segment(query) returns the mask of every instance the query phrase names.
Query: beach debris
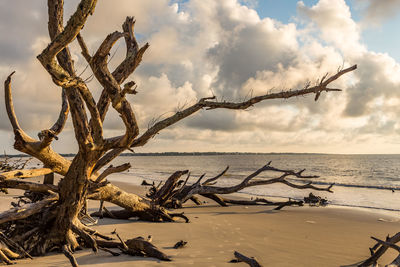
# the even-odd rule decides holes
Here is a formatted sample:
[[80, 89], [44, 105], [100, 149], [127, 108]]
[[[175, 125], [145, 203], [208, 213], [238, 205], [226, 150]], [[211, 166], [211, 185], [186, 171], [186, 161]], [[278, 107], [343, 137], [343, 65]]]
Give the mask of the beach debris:
[[183, 248], [188, 242], [183, 240], [181, 240], [177, 242], [173, 247], [175, 249]]
[[143, 186], [154, 186], [154, 180], [153, 183], [149, 183], [145, 180], [143, 180], [141, 184]]
[[[151, 243], [152, 237], [150, 234], [146, 239], [140, 236], [132, 239], [127, 240], [123, 240], [115, 229], [112, 234], [116, 235], [120, 242], [111, 241], [107, 240], [96, 240], [99, 247], [107, 249], [112, 248], [116, 248], [120, 249], [122, 253], [134, 256], [142, 256], [153, 257], [159, 259], [163, 261], [171, 261], [171, 259]], [[115, 252], [107, 251], [115, 256], [117, 256]]]
[[14, 160], [10, 160], [11, 158], [4, 153], [4, 159], [2, 160], [0, 160], [0, 174], [1, 176], [1, 172], [7, 172], [17, 170], [21, 170], [25, 169], [26, 165], [34, 158], [30, 157], [29, 158], [23, 157], [25, 158], [21, 157], [19, 158]]
[[228, 262], [231, 263], [238, 263], [243, 262], [248, 264], [249, 266], [254, 267], [259, 267], [263, 266], [253, 257], [251, 257], [251, 258], [244, 255], [236, 251], [234, 253], [235, 258]]
[[328, 200], [319, 196], [314, 195], [313, 193], [309, 193], [309, 195], [308, 197], [304, 197], [304, 202], [312, 206], [326, 206], [328, 204]]

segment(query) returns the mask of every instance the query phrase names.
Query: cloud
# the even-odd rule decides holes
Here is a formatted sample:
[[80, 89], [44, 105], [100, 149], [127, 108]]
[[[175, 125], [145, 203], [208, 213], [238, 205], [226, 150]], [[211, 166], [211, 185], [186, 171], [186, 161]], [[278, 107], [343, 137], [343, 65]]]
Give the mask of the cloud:
[[336, 0], [332, 1], [328, 0], [320, 0], [318, 3], [311, 7], [306, 7], [302, 1], [298, 2], [297, 8], [300, 15], [312, 21], [317, 26], [317, 30], [321, 31], [321, 38], [325, 41], [333, 45], [338, 48], [343, 52], [345, 57], [365, 51], [367, 49], [360, 42], [360, 27], [351, 17], [350, 9], [346, 4], [344, 0]]
[[18, 63], [26, 62], [27, 59], [33, 56], [31, 45], [38, 36], [45, 36], [47, 32], [47, 20], [44, 16], [47, 14], [45, 2], [41, 2], [17, 0], [12, 3], [5, 1], [1, 1], [0, 6], [0, 31], [4, 35], [0, 39], [1, 64], [8, 65], [14, 65]]
[[398, 15], [398, 12], [400, 8], [400, 0], [386, 0], [382, 1], [366, 0], [357, 0], [358, 4], [362, 7], [363, 18], [363, 22], [368, 24], [375, 25], [380, 25], [385, 21], [393, 17]]

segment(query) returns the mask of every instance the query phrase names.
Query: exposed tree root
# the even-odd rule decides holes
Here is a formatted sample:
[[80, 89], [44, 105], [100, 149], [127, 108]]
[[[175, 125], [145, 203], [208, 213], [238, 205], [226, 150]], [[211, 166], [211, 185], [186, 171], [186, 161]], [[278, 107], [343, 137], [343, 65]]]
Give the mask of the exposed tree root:
[[73, 254], [70, 247], [68, 245], [64, 245], [62, 248], [62, 250], [64, 254], [69, 260], [72, 266], [74, 267], [78, 267], [78, 264], [74, 256], [73, 255]]
[[[125, 241], [118, 242], [114, 242], [112, 237], [100, 233], [83, 224], [78, 220], [74, 221], [71, 227], [72, 233], [66, 238], [67, 244], [60, 243], [62, 239], [53, 230], [52, 225], [54, 224], [57, 213], [58, 205], [56, 201], [58, 197], [54, 195], [49, 195], [36, 202], [28, 203], [29, 199], [25, 198], [22, 205], [0, 214], [0, 218], [3, 218], [0, 224], [0, 243], [0, 259], [7, 264], [13, 264], [13, 259], [22, 258], [32, 258], [31, 254], [35, 256], [39, 256], [54, 250], [62, 252], [69, 260], [72, 266], [79, 266], [73, 254], [74, 251], [79, 248], [90, 248], [96, 252], [100, 249], [108, 250], [109, 247], [121, 248], [123, 242], [128, 247], [121, 252], [131, 255], [138, 256], [155, 257], [161, 260], [171, 260], [164, 254], [148, 241], [141, 238], [136, 238]], [[170, 220], [177, 215], [186, 218], [184, 215], [173, 214], [169, 215]], [[108, 251], [114, 255], [119, 253]], [[165, 210], [161, 207], [160, 210]]]

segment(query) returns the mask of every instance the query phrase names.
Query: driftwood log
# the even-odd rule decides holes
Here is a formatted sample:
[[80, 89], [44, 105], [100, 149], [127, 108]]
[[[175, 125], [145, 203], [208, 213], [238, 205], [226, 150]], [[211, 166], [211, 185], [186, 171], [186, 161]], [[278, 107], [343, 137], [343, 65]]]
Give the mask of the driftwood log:
[[[49, 251], [56, 250], [65, 253], [73, 266], [77, 265], [72, 252], [79, 247], [89, 247], [96, 251], [103, 244], [104, 249], [109, 240], [101, 241], [95, 239], [97, 233], [80, 222], [87, 198], [114, 203], [143, 220], [156, 221], [172, 221], [176, 218], [188, 219], [181, 213], [172, 213], [163, 207], [174, 197], [183, 203], [189, 199], [196, 201], [196, 195], [205, 195], [215, 199], [217, 194], [227, 194], [249, 186], [274, 182], [272, 181], [256, 181], [250, 176], [234, 187], [222, 188], [211, 184], [215, 181], [198, 182], [191, 186], [185, 185], [177, 192], [173, 180], [154, 194], [158, 197], [146, 198], [128, 193], [106, 181], [107, 175], [128, 169], [129, 164], [102, 169], [125, 150], [145, 145], [162, 130], [204, 109], [208, 110], [221, 109], [244, 110], [262, 101], [315, 94], [315, 101], [324, 92], [340, 91], [340, 89], [330, 88], [330, 84], [345, 74], [356, 69], [356, 65], [343, 69], [330, 76], [326, 75], [315, 85], [308, 84], [301, 89], [289, 90], [257, 96], [241, 102], [218, 101], [215, 96], [203, 98], [193, 105], [177, 112], [171, 116], [159, 121], [140, 134], [139, 127], [131, 104], [125, 95], [137, 93], [135, 82], [127, 80], [142, 61], [143, 56], [149, 45], [139, 46], [134, 33], [135, 20], [128, 16], [122, 26], [122, 31], [116, 31], [108, 35], [95, 51], [89, 51], [81, 31], [95, 8], [97, 0], [80, 0], [78, 6], [66, 23], [64, 21], [63, 0], [48, 0], [48, 28], [50, 42], [37, 57], [43, 68], [47, 71], [55, 85], [60, 88], [62, 102], [58, 119], [51, 127], [40, 131], [37, 139], [30, 136], [20, 127], [14, 108], [11, 88], [13, 71], [4, 82], [6, 111], [15, 136], [14, 148], [41, 161], [43, 165], [42, 169], [13, 171], [9, 169], [2, 169], [0, 180], [0, 188], [14, 188], [30, 191], [24, 197], [24, 203], [0, 215], [1, 221], [0, 227], [8, 239], [18, 244], [28, 253], [42, 255]], [[102, 88], [100, 98], [95, 100], [87, 84], [76, 72], [69, 48], [69, 44], [76, 41], [79, 45], [83, 56]], [[72, 120], [78, 151], [71, 161], [55, 151], [51, 145], [64, 128], [69, 114]], [[103, 123], [110, 108], [114, 109], [119, 115], [125, 130], [124, 135], [107, 138], [103, 136]], [[108, 61], [110, 51], [117, 40], [124, 38], [126, 46], [126, 56], [114, 70], [109, 70]], [[49, 175], [52, 171], [62, 177], [58, 185], [52, 185], [50, 175], [45, 184], [39, 184], [22, 180], [19, 178], [29, 178], [35, 175]], [[142, 241], [125, 242], [128, 247], [127, 251], [143, 252]], [[284, 179], [288, 175], [283, 172], [284, 177], [274, 181], [300, 188], [313, 188], [312, 184], [295, 185]], [[4, 249], [0, 249], [0, 255], [7, 263], [6, 257], [15, 258]], [[268, 165], [258, 171], [273, 168]], [[230, 202], [222, 199], [224, 203]]]

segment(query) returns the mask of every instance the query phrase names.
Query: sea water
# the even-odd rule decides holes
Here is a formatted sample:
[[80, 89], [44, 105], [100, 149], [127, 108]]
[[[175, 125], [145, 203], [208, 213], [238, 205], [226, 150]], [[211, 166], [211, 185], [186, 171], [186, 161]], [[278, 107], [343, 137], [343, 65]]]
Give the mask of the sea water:
[[[325, 187], [334, 182], [333, 193], [322, 191], [300, 190], [279, 184], [246, 188], [241, 192], [260, 197], [278, 197], [298, 199], [302, 199], [311, 192], [329, 200], [330, 205], [357, 207], [383, 210], [400, 211], [400, 155], [343, 155], [321, 154], [223, 154], [221, 155], [191, 155], [169, 156], [121, 156], [114, 160], [114, 166], [127, 162], [131, 163], [131, 167], [128, 171], [110, 176], [109, 181], [119, 181], [139, 185], [144, 180], [151, 182], [165, 181], [172, 173], [178, 170], [189, 170], [191, 174], [189, 183], [194, 183], [202, 174], [206, 174], [205, 179], [215, 176], [229, 166], [228, 173], [219, 179], [217, 186], [227, 186], [237, 184], [248, 175], [260, 168], [270, 161], [272, 167], [297, 171], [306, 169], [302, 175], [316, 175], [321, 177], [312, 180], [315, 186]], [[276, 173], [266, 172], [261, 174], [254, 179], [266, 179], [277, 177]], [[311, 180], [291, 178], [290, 182], [302, 184]]]
[[[144, 180], [157, 183], [164, 181], [173, 173], [178, 170], [189, 170], [191, 174], [188, 184], [195, 183], [202, 174], [206, 174], [204, 180], [215, 176], [229, 166], [228, 172], [218, 180], [217, 186], [231, 186], [239, 183], [247, 176], [271, 161], [271, 166], [281, 169], [298, 171], [304, 169], [303, 175], [315, 175], [320, 177], [315, 179], [306, 179], [288, 178], [293, 183], [302, 184], [312, 181], [315, 186], [324, 187], [335, 184], [332, 189], [334, 193], [324, 191], [304, 190], [295, 189], [282, 184], [276, 184], [246, 188], [240, 192], [257, 197], [291, 198], [301, 200], [311, 192], [316, 195], [327, 198], [331, 206], [345, 206], [371, 209], [394, 212], [400, 216], [400, 155], [344, 155], [322, 154], [231, 154], [209, 155], [174, 155], [120, 156], [110, 163], [114, 166], [129, 162], [132, 168], [122, 173], [112, 174], [107, 178], [111, 181], [118, 181], [138, 185]], [[253, 179], [269, 179], [279, 176], [281, 173], [265, 172]], [[34, 159], [28, 163], [27, 168], [39, 167], [43, 164]], [[13, 161], [19, 159], [13, 157]]]

